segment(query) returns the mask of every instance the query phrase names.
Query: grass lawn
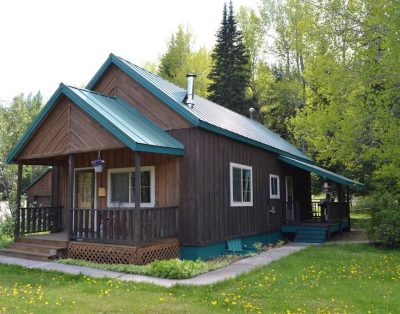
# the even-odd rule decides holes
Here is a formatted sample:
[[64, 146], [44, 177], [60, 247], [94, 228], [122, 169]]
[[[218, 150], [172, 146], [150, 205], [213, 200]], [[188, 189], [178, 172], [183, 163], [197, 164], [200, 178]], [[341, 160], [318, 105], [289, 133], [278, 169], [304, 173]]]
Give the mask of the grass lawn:
[[112, 280], [94, 279], [83, 276], [74, 276], [39, 271], [13, 266], [0, 265], [0, 312], [25, 313], [118, 313], [201, 313], [234, 312], [289, 313], [369, 313], [397, 313], [400, 308], [400, 250], [379, 249], [365, 244], [342, 245], [315, 246], [231, 280], [211, 286], [199, 287], [175, 287], [168, 289], [146, 284], [129, 283]]
[[363, 211], [351, 211], [350, 213], [351, 221], [351, 225], [352, 229], [365, 229], [369, 220], [371, 219], [371, 215], [369, 212]]

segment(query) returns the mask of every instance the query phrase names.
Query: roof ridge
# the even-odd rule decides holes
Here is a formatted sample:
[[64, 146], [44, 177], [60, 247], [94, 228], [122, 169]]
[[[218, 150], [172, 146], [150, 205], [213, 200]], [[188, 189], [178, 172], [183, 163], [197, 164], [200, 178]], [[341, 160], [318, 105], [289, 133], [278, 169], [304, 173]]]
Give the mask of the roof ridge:
[[175, 83], [168, 80], [155, 73], [152, 72], [134, 63], [130, 62], [130, 61], [123, 58], [114, 54], [112, 54], [113, 56], [118, 58], [124, 61], [125, 62], [129, 63], [129, 64], [134, 66], [150, 74], [155, 76], [164, 81], [168, 83], [184, 90], [185, 90], [185, 88], [176, 84]]

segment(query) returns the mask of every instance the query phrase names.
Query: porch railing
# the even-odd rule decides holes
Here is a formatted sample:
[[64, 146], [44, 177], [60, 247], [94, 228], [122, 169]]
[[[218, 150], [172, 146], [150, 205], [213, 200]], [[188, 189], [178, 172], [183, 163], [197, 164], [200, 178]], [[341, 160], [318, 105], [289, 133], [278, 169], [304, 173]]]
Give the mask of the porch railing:
[[[301, 222], [335, 223], [340, 222], [349, 218], [349, 206], [347, 202], [326, 202], [328, 203], [312, 201], [311, 204], [311, 211], [307, 212], [307, 208], [301, 208], [301, 203], [297, 202], [283, 202], [283, 213], [284, 223], [289, 224], [297, 224]], [[302, 216], [301, 212], [302, 209], [304, 212]]]
[[70, 231], [70, 240], [77, 241], [83, 241], [107, 243], [132, 244], [164, 238], [166, 238], [178, 235], [178, 207], [163, 207], [159, 208], [142, 208], [138, 210], [131, 208], [86, 209], [81, 209], [77, 208], [71, 209]]
[[15, 235], [17, 236], [30, 234], [42, 232], [59, 232], [62, 228], [62, 208], [64, 208], [60, 206], [58, 207], [30, 207], [20, 208], [17, 210], [16, 217]]

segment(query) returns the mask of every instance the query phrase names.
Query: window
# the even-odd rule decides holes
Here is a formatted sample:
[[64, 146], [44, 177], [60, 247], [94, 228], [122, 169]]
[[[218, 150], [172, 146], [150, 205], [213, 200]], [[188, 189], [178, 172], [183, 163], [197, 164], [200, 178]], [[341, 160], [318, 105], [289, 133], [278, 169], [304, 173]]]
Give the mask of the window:
[[253, 206], [253, 194], [252, 171], [252, 167], [233, 163], [230, 163], [230, 188], [231, 202], [231, 206]]
[[270, 198], [273, 199], [279, 199], [280, 197], [280, 183], [279, 176], [277, 175], [270, 174]]
[[[135, 168], [123, 168], [121, 169], [108, 169], [108, 206], [111, 207], [119, 206], [124, 207], [135, 207]], [[141, 207], [154, 207], [155, 203], [155, 182], [154, 167], [141, 167]]]

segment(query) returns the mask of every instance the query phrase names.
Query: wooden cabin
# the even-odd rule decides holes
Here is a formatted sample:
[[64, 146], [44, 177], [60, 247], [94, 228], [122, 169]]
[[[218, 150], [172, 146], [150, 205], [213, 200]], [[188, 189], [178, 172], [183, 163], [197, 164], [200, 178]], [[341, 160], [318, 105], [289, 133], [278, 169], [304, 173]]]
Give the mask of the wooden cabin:
[[[316, 166], [314, 162], [295, 147], [259, 123], [196, 95], [165, 80], [115, 55], [111, 54], [84, 90], [61, 84], [27, 132], [9, 154], [7, 163], [17, 163], [20, 183], [23, 165], [44, 165], [52, 167], [51, 207], [21, 208], [19, 199], [15, 236], [16, 241], [8, 252], [15, 254], [18, 249], [46, 240], [63, 248], [61, 255], [103, 262], [146, 263], [155, 259], [178, 257], [192, 259], [201, 258], [205, 259], [224, 254], [230, 241], [239, 238], [243, 246], [250, 246], [255, 242], [272, 243], [282, 238], [285, 233], [296, 241], [324, 242], [331, 233], [350, 229], [349, 206], [349, 188], [363, 187], [359, 183]], [[336, 200], [323, 203], [313, 203], [311, 199], [311, 172], [323, 176], [332, 188], [336, 187]], [[102, 169], [94, 170], [93, 163], [102, 163]], [[51, 232], [45, 236], [35, 235], [41, 232]]]

